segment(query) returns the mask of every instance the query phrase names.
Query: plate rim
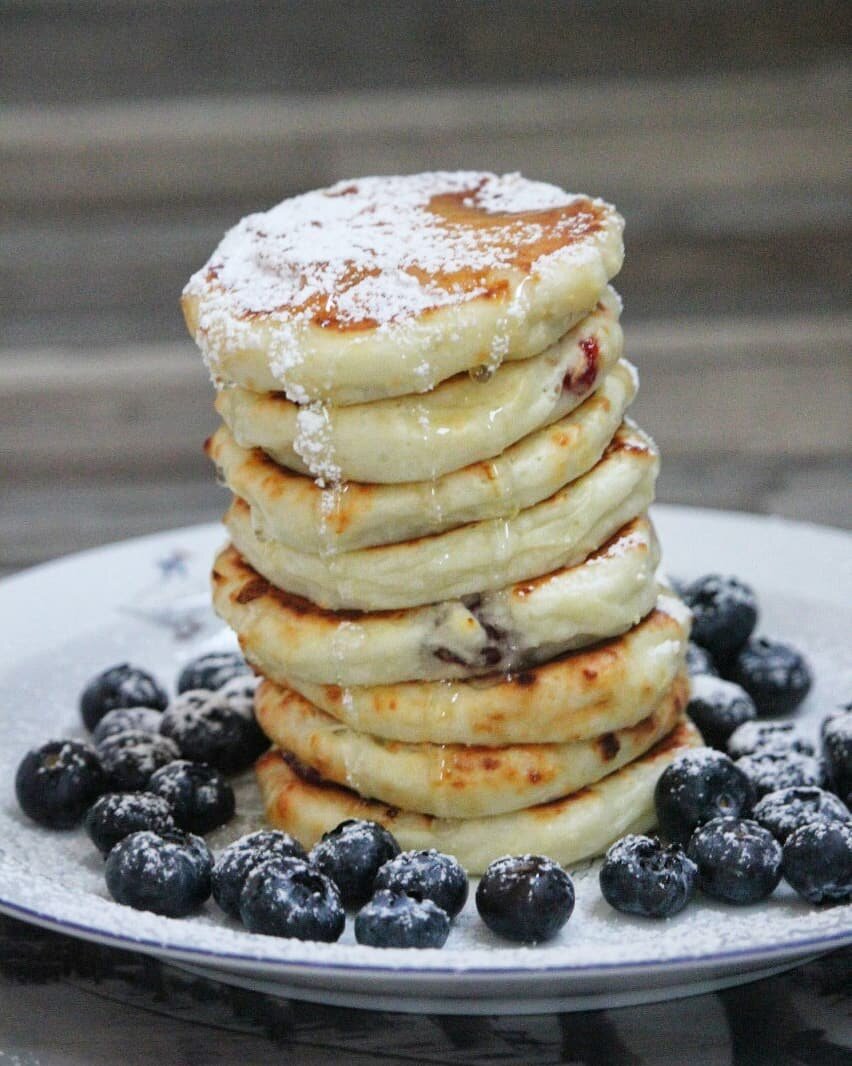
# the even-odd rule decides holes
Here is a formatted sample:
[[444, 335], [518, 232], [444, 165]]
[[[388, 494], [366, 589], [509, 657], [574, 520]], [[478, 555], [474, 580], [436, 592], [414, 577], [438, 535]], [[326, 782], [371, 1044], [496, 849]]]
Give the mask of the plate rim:
[[[370, 974], [392, 976], [414, 976], [427, 980], [450, 976], [462, 979], [487, 977], [498, 981], [521, 977], [539, 979], [558, 977], [604, 977], [626, 972], [654, 973], [664, 971], [697, 970], [736, 961], [761, 962], [775, 958], [793, 958], [811, 953], [822, 954], [852, 944], [852, 926], [846, 931], [743, 950], [731, 950], [696, 956], [681, 956], [664, 960], [634, 960], [585, 966], [553, 965], [484, 967], [480, 966], [448, 966], [384, 965], [363, 962], [322, 962], [251, 955], [230, 951], [213, 952], [206, 949], [123, 935], [69, 920], [60, 919], [0, 898], [0, 912], [67, 935], [75, 935], [95, 943], [107, 942], [115, 948], [149, 954], [167, 959], [187, 956], [188, 960], [229, 961], [258, 969], [262, 966], [281, 971], [341, 975]], [[380, 955], [411, 958], [410, 949], [375, 949]], [[497, 948], [503, 953], [537, 950], [533, 948]], [[447, 954], [436, 950], [430, 955], [448, 958]], [[422, 958], [420, 951], [413, 958]]]

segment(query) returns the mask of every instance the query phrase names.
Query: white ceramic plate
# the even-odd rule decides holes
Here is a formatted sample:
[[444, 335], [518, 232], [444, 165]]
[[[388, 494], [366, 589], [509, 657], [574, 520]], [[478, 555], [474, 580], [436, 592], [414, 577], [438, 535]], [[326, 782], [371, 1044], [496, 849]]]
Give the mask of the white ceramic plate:
[[[102, 862], [81, 832], [51, 833], [32, 824], [18, 811], [13, 794], [14, 771], [25, 750], [53, 736], [79, 734], [77, 695], [90, 676], [117, 662], [130, 659], [171, 683], [184, 660], [230, 640], [207, 606], [207, 575], [213, 552], [223, 538], [218, 526], [203, 526], [137, 539], [39, 567], [0, 584], [4, 638], [0, 647], [0, 910], [71, 935], [159, 956], [219, 978], [279, 994], [350, 1006], [468, 1013], [521, 1012], [610, 1006], [693, 994], [763, 976], [852, 941], [852, 906], [809, 908], [784, 885], [764, 904], [736, 909], [699, 899], [673, 920], [660, 923], [628, 918], [611, 910], [600, 897], [595, 863], [574, 870], [578, 906], [558, 940], [535, 948], [511, 947], [487, 932], [470, 901], [442, 951], [375, 950], [355, 945], [350, 922], [340, 944], [310, 944], [251, 935], [221, 916], [212, 902], [195, 918], [174, 920], [132, 910], [110, 901], [103, 884]], [[656, 516], [669, 572], [688, 578], [714, 569], [738, 575], [756, 585], [762, 608], [761, 631], [797, 644], [811, 659], [817, 681], [799, 717], [805, 731], [815, 734], [821, 717], [852, 697], [849, 639], [852, 619], [852, 538], [838, 531], [753, 516], [659, 506]], [[253, 826], [260, 818], [253, 784], [249, 775], [238, 784], [239, 822], [211, 841], [215, 847]]]

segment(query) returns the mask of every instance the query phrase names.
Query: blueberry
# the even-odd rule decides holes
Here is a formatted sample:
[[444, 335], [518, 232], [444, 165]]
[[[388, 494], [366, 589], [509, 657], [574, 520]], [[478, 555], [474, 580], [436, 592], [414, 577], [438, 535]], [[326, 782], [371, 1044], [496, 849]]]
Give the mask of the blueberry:
[[824, 737], [826, 732], [835, 720], [842, 717], [847, 714], [852, 713], [852, 703], [849, 703], [827, 714], [822, 720], [820, 728], [820, 737]]
[[98, 745], [109, 736], [130, 730], [135, 730], [154, 734], [158, 733], [162, 712], [152, 708], [140, 707], [118, 708], [106, 713], [91, 733], [93, 742]]
[[240, 652], [213, 652], [201, 656], [185, 664], [177, 679], [177, 690], [178, 694], [191, 690], [217, 690], [236, 677], [248, 673], [249, 668]]
[[52, 828], [70, 828], [79, 823], [87, 809], [106, 787], [106, 776], [97, 752], [88, 744], [75, 740], [53, 740], [27, 752], [19, 765], [15, 780], [15, 787], [18, 803], [26, 815], [40, 824]]
[[87, 833], [100, 852], [106, 856], [117, 843], [132, 833], [147, 830], [160, 834], [176, 828], [169, 804], [161, 797], [142, 792], [110, 793], [102, 796], [95, 802], [86, 815], [84, 824]]
[[553, 938], [568, 920], [573, 912], [575, 897], [573, 882], [565, 870], [553, 860], [542, 856], [525, 855], [516, 857], [506, 856], [491, 863], [480, 880], [475, 896], [478, 912], [487, 926], [498, 935], [522, 943], [535, 943]]
[[728, 754], [735, 759], [762, 751], [768, 750], [780, 752], [786, 752], [791, 750], [813, 755], [814, 747], [808, 740], [797, 735], [794, 725], [788, 722], [767, 722], [756, 721], [745, 723], [737, 728], [728, 740], [727, 747]]
[[204, 762], [226, 773], [234, 773], [247, 768], [266, 750], [269, 744], [253, 717], [250, 718], [221, 698], [218, 693], [205, 692], [202, 699], [198, 691], [193, 690], [180, 695], [162, 716], [161, 733], [175, 742], [184, 758], [194, 762]]
[[153, 773], [148, 784], [148, 791], [163, 798], [170, 806], [177, 826], [182, 830], [201, 835], [205, 834], [227, 822], [235, 813], [235, 798], [233, 788], [217, 770], [207, 765], [179, 759], [166, 764]]
[[668, 918], [684, 908], [694, 894], [697, 869], [679, 844], [665, 846], [655, 837], [628, 835], [612, 845], [607, 852], [600, 870], [600, 885], [603, 896], [610, 905], [619, 911], [655, 918]]
[[310, 853], [310, 861], [335, 882], [339, 890], [345, 907], [361, 907], [372, 895], [374, 878], [382, 865], [400, 854], [400, 847], [389, 831], [377, 823], [351, 819], [343, 822], [323, 836]]
[[823, 752], [829, 784], [833, 791], [848, 803], [852, 798], [852, 713], [848, 712], [833, 716], [825, 723], [822, 734], [823, 742]]
[[707, 744], [723, 751], [730, 736], [741, 724], [756, 719], [756, 710], [752, 700], [740, 686], [713, 676], [702, 674], [692, 678], [692, 695], [686, 711], [698, 728]]
[[429, 899], [417, 900], [402, 892], [394, 892], [384, 889], [378, 891], [356, 916], [354, 926], [357, 943], [379, 948], [441, 948], [447, 940], [450, 929], [450, 918], [444, 911]]
[[852, 824], [836, 821], [811, 823], [795, 830], [786, 840], [783, 850], [783, 875], [797, 893], [811, 903], [838, 902], [852, 900]]
[[256, 690], [262, 679], [254, 674], [246, 673], [233, 678], [218, 690], [218, 696], [234, 708], [250, 718], [254, 718], [254, 703]]
[[266, 860], [249, 873], [240, 896], [240, 914], [248, 931], [283, 937], [328, 942], [336, 941], [342, 933], [345, 923], [345, 915], [338, 890], [332, 881], [306, 861], [293, 857], [279, 857]]
[[687, 671], [691, 677], [704, 674], [718, 677], [718, 672], [713, 662], [712, 656], [707, 650], [691, 640], [687, 645], [686, 660]]
[[758, 615], [756, 599], [752, 589], [735, 578], [709, 574], [690, 583], [683, 592], [683, 596], [693, 615], [692, 640], [709, 651], [718, 664], [734, 656], [746, 642], [754, 629]]
[[116, 901], [134, 908], [173, 917], [183, 917], [198, 908], [210, 895], [212, 857], [202, 838], [175, 831], [168, 831], [161, 834], [150, 831], [141, 831], [130, 834], [114, 846], [107, 857], [105, 869], [107, 889]]
[[290, 857], [307, 860], [307, 855], [301, 844], [288, 834], [277, 830], [259, 830], [234, 841], [224, 849], [215, 862], [212, 877], [212, 895], [224, 912], [234, 918], [240, 919], [240, 895], [249, 873], [257, 866], [274, 857]]
[[80, 704], [83, 720], [88, 730], [93, 730], [100, 720], [108, 711], [121, 707], [147, 707], [162, 711], [168, 705], [168, 695], [151, 674], [127, 663], [122, 663], [107, 670], [90, 680], [83, 690]]
[[804, 657], [791, 646], [762, 637], [749, 641], [732, 662], [726, 676], [740, 685], [748, 692], [754, 701], [758, 715], [765, 716], [783, 715], [791, 712], [799, 706], [809, 692], [812, 682], [811, 671]]
[[852, 820], [852, 815], [844, 803], [836, 796], [817, 787], [792, 787], [768, 793], [754, 806], [753, 818], [771, 833], [783, 845], [789, 835], [801, 826], [819, 821], [836, 821], [847, 822]]
[[744, 756], [737, 760], [736, 764], [750, 779], [759, 797], [779, 790], [800, 787], [819, 787], [823, 784], [824, 774], [822, 764], [814, 757], [800, 752], [790, 751], [785, 752], [759, 751], [751, 755]]
[[110, 788], [114, 791], [141, 791], [146, 789], [150, 778], [156, 769], [179, 757], [177, 746], [165, 737], [136, 730], [130, 730], [110, 735], [97, 746], [97, 751], [107, 775]]
[[654, 795], [658, 824], [663, 833], [669, 840], [686, 845], [697, 826], [723, 815], [738, 816], [746, 814], [751, 810], [755, 797], [754, 789], [747, 775], [726, 755], [711, 748], [698, 748], [684, 753], [666, 767], [657, 782]]
[[782, 850], [770, 832], [754, 821], [732, 817], [720, 817], [700, 826], [692, 836], [687, 849], [688, 856], [696, 864], [698, 885], [705, 894], [725, 902], [744, 904], [755, 902], [767, 898], [780, 881]]
[[427, 850], [402, 852], [388, 861], [379, 869], [374, 882], [374, 890], [387, 889], [397, 892], [403, 892], [417, 900], [430, 899], [453, 919], [461, 910], [467, 899], [469, 888], [467, 874], [455, 858], [431, 849]]

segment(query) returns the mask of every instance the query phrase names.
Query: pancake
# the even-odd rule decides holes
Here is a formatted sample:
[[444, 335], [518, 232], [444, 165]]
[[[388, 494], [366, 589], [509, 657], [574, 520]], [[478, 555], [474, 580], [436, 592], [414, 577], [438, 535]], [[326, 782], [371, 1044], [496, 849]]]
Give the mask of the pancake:
[[329, 611], [274, 587], [245, 561], [232, 545], [221, 551], [215, 562], [212, 576], [214, 609], [237, 634], [244, 654], [264, 676], [285, 684], [295, 678], [322, 684], [375, 685], [421, 679], [463, 678], [524, 666], [626, 631], [653, 608], [656, 598], [655, 573], [659, 557], [655, 534], [646, 518], [634, 520], [584, 563], [491, 593], [407, 610], [377, 612]]
[[227, 388], [218, 393], [215, 407], [242, 447], [259, 447], [284, 467], [330, 481], [354, 481], [382, 484], [429, 480], [497, 455], [523, 437], [565, 416], [591, 394], [622, 355], [622, 335], [618, 320], [620, 300], [610, 288], [591, 314], [544, 353], [524, 361], [505, 364], [482, 382], [464, 371], [423, 395], [409, 395], [365, 404], [319, 410], [294, 404], [281, 392], [263, 394], [240, 388]]
[[597, 391], [568, 416], [518, 442], [492, 461], [477, 463], [433, 481], [388, 485], [376, 485], [353, 482], [325, 491], [310, 478], [277, 465], [260, 449], [242, 449], [224, 425], [204, 445], [208, 455], [218, 468], [221, 480], [250, 505], [252, 524], [260, 536], [310, 554], [332, 554], [434, 534], [470, 522], [507, 516], [542, 501], [592, 468], [610, 442], [637, 390], [637, 375], [629, 363], [622, 359], [603, 381]]
[[417, 606], [500, 589], [513, 583], [533, 579], [554, 569], [580, 563], [631, 519], [644, 512], [652, 501], [660, 461], [654, 443], [637, 429], [623, 425], [593, 469], [546, 500], [511, 517], [472, 523], [435, 535], [333, 555], [321, 556], [300, 552], [278, 542], [259, 538], [252, 526], [250, 508], [237, 497], [223, 519], [232, 541], [245, 559], [273, 585], [330, 610], [380, 611]]
[[279, 690], [275, 699], [259, 697], [256, 708], [258, 723], [275, 746], [294, 755], [299, 762], [326, 780], [395, 807], [446, 818], [466, 818], [496, 815], [551, 801], [576, 791], [617, 770], [645, 752], [672, 730], [689, 700], [689, 681], [681, 674], [653, 712], [631, 727], [604, 733], [598, 737], [566, 744], [537, 743], [500, 747], [392, 742], [348, 728], [291, 690]]
[[343, 405], [426, 391], [463, 370], [534, 356], [552, 345], [593, 308], [608, 282], [621, 268], [623, 220], [611, 205], [513, 174], [501, 176], [478, 172], [440, 172], [404, 176], [364, 178], [288, 199], [265, 213], [250, 215], [229, 231], [206, 264], [188, 282], [181, 301], [187, 325], [216, 379], [260, 392], [282, 390], [295, 402], [323, 401]]
[[[490, 746], [543, 743], [564, 744], [593, 738], [609, 731], [633, 726], [657, 707], [682, 667], [689, 634], [689, 614], [679, 600], [662, 591], [654, 610], [624, 634], [557, 657], [515, 673], [494, 673], [473, 679], [362, 686], [319, 685], [293, 677], [288, 686], [348, 727], [393, 741]], [[274, 703], [286, 689], [269, 682], [261, 688], [258, 700]]]
[[701, 745], [700, 733], [683, 717], [671, 733], [638, 759], [596, 783], [560, 799], [523, 810], [493, 816], [464, 819], [440, 819], [363, 798], [353, 791], [325, 781], [301, 767], [293, 757], [272, 750], [257, 762], [256, 771], [268, 823], [295, 836], [307, 848], [346, 818], [378, 821], [392, 832], [403, 849], [435, 849], [455, 856], [471, 875], [481, 874], [492, 860], [506, 854], [536, 853], [546, 855], [567, 866], [604, 852], [609, 845], [627, 833], [646, 832], [656, 823], [653, 796], [655, 784], [667, 765], [689, 748]]

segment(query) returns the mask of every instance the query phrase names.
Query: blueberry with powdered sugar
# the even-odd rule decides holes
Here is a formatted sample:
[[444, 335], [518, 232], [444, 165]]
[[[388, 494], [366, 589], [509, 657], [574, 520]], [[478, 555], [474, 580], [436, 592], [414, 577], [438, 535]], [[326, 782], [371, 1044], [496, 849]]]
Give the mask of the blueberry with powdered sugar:
[[70, 828], [78, 824], [88, 808], [106, 787], [106, 775], [97, 752], [88, 744], [75, 740], [53, 740], [27, 752], [18, 767], [15, 779], [16, 797], [21, 808], [27, 816], [39, 824], [56, 829]]
[[307, 855], [301, 844], [290, 835], [281, 831], [263, 829], [244, 836], [230, 843], [217, 858], [213, 868], [212, 881], [213, 898], [224, 912], [233, 918], [240, 919], [240, 896], [248, 876], [255, 867], [272, 858], [281, 857], [297, 858], [307, 861]]
[[89, 730], [94, 730], [100, 720], [107, 712], [120, 707], [148, 707], [162, 711], [168, 704], [168, 694], [151, 674], [128, 663], [121, 663], [97, 675], [88, 682], [81, 695], [80, 708], [84, 723]]
[[599, 873], [600, 887], [605, 900], [618, 911], [654, 918], [668, 918], [681, 911], [694, 895], [697, 869], [679, 844], [664, 845], [658, 838], [638, 835], [628, 835], [614, 843], [607, 851]]
[[774, 890], [781, 878], [781, 847], [770, 832], [752, 820], [733, 817], [720, 817], [697, 828], [687, 847], [687, 854], [697, 867], [697, 881], [701, 891], [715, 899], [736, 904], [748, 904], [767, 898]]
[[120, 708], [107, 712], [92, 732], [92, 739], [96, 746], [110, 736], [122, 732], [133, 730], [154, 734], [158, 733], [162, 711], [151, 708], [140, 707]]
[[355, 939], [360, 944], [380, 948], [442, 948], [448, 937], [451, 923], [448, 914], [429, 899], [417, 900], [404, 893], [381, 889], [363, 907], [356, 916], [354, 924]]
[[786, 879], [798, 894], [812, 904], [843, 902], [852, 899], [852, 824], [838, 821], [816, 822], [797, 828], [786, 840], [783, 850], [783, 872]]
[[838, 708], [828, 713], [822, 720], [820, 728], [820, 736], [823, 737], [830, 726], [837, 718], [841, 718], [847, 714], [852, 714], [852, 703], [839, 706]]
[[825, 723], [822, 732], [823, 754], [830, 788], [847, 803], [852, 801], [852, 713], [848, 711], [833, 716]]
[[480, 880], [475, 897], [478, 912], [487, 926], [498, 935], [517, 942], [528, 944], [542, 942], [553, 938], [569, 919], [574, 910], [575, 894], [572, 879], [559, 864], [543, 855], [504, 856], [491, 863]]
[[794, 711], [806, 697], [812, 685], [812, 675], [807, 662], [800, 652], [786, 644], [761, 637], [749, 641], [739, 652], [725, 672], [727, 677], [742, 686], [754, 700], [758, 715], [765, 716], [783, 715]]
[[146, 789], [151, 776], [158, 768], [179, 757], [180, 753], [174, 743], [163, 735], [146, 733], [139, 730], [129, 730], [107, 736], [96, 748], [107, 776], [110, 790], [120, 792], [141, 791]]
[[468, 897], [469, 885], [466, 872], [454, 857], [439, 852], [435, 849], [402, 852], [383, 864], [377, 872], [374, 882], [374, 891], [382, 889], [405, 893], [415, 899], [430, 899], [453, 919], [461, 911]]
[[756, 624], [758, 615], [756, 597], [751, 587], [735, 578], [711, 574], [700, 577], [682, 589], [682, 595], [693, 616], [691, 639], [709, 651], [717, 665], [735, 656], [749, 638]]
[[147, 830], [160, 834], [177, 828], [169, 804], [162, 798], [146, 792], [109, 793], [100, 797], [87, 812], [84, 823], [86, 832], [98, 850], [105, 857], [115, 845], [132, 833]]
[[836, 796], [818, 787], [792, 787], [768, 793], [754, 806], [753, 819], [767, 829], [783, 845], [790, 834], [804, 825], [819, 821], [834, 821], [847, 822], [852, 820], [852, 815], [846, 805]]
[[334, 943], [340, 936], [345, 926], [345, 914], [338, 890], [332, 881], [306, 861], [293, 857], [275, 857], [267, 860], [252, 870], [248, 876], [240, 896], [240, 913], [243, 923], [249, 931], [281, 937]]
[[179, 694], [192, 690], [216, 691], [236, 677], [249, 673], [250, 669], [241, 653], [237, 652], [211, 652], [203, 655], [185, 664], [178, 676], [176, 687]]
[[731, 734], [741, 725], [756, 718], [756, 709], [750, 697], [740, 686], [711, 675], [701, 674], [692, 678], [692, 694], [686, 709], [687, 713], [699, 730], [708, 745], [723, 751]]
[[256, 691], [262, 678], [251, 673], [244, 673], [233, 678], [217, 690], [219, 696], [235, 709], [249, 717], [254, 717], [254, 703]]
[[824, 782], [824, 768], [820, 760], [804, 753], [792, 751], [783, 752], [759, 751], [751, 755], [744, 756], [736, 760], [736, 764], [750, 779], [759, 798], [777, 790], [799, 787], [821, 787]]
[[810, 741], [798, 734], [792, 722], [782, 722], [751, 721], [739, 726], [730, 737], [727, 744], [727, 752], [734, 760], [762, 751], [773, 751], [783, 753], [791, 750], [810, 755], [814, 755], [814, 746]]
[[360, 907], [370, 898], [377, 873], [384, 864], [401, 853], [399, 844], [387, 829], [375, 822], [351, 819], [344, 821], [323, 836], [310, 852], [310, 861], [334, 881], [340, 892], [344, 906], [348, 908]]
[[170, 805], [176, 825], [182, 830], [203, 835], [224, 824], [234, 815], [236, 805], [233, 788], [217, 770], [205, 764], [178, 759], [163, 766], [152, 774], [148, 786], [148, 791], [164, 799]]
[[658, 823], [661, 833], [671, 841], [686, 845], [696, 827], [721, 816], [741, 816], [749, 813], [755, 800], [754, 788], [746, 774], [726, 755], [711, 748], [698, 748], [684, 752], [665, 768], [655, 787], [654, 799]]
[[687, 645], [686, 658], [686, 668], [691, 678], [700, 675], [718, 676], [718, 671], [709, 652], [700, 645], [690, 640]]
[[177, 831], [162, 832], [141, 831], [130, 834], [114, 846], [107, 857], [105, 871], [107, 888], [116, 901], [134, 908], [172, 917], [183, 917], [197, 909], [210, 895], [212, 856], [202, 838]]
[[175, 742], [184, 758], [194, 762], [206, 763], [225, 773], [235, 773], [249, 767], [270, 744], [254, 719], [232, 706], [217, 693], [193, 690], [179, 695], [162, 717], [160, 728], [162, 734]]

